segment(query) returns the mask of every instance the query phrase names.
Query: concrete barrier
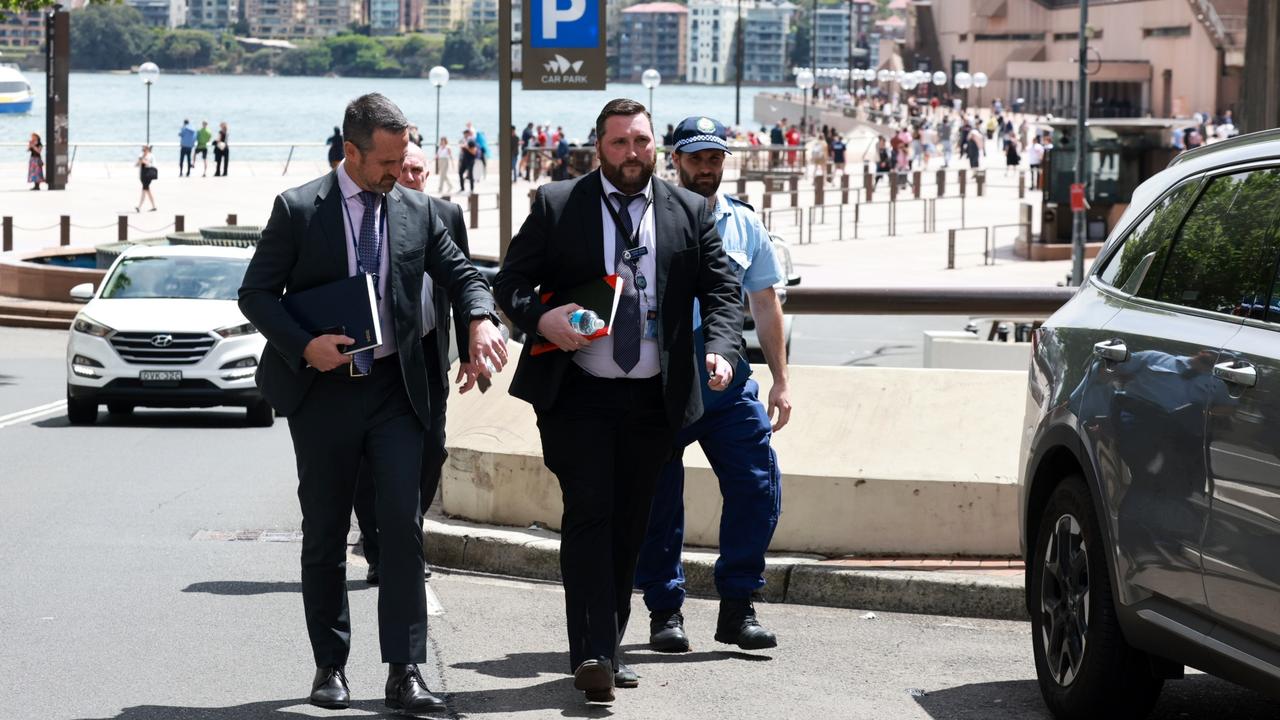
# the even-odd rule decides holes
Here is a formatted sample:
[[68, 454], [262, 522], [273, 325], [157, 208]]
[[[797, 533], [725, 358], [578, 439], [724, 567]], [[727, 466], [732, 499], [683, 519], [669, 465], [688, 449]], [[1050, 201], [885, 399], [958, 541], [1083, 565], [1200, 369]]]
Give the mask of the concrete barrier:
[[[800, 367], [791, 368], [793, 415], [790, 425], [773, 439], [783, 473], [783, 513], [771, 548], [775, 551], [835, 555], [862, 553], [1009, 556], [1018, 554], [1016, 468], [1025, 393], [1025, 372], [870, 368]], [[506, 393], [511, 372], [504, 372], [485, 396], [475, 392], [450, 399], [448, 426], [449, 458], [441, 481], [444, 513], [477, 522], [524, 527], [537, 523], [557, 529], [562, 509], [559, 485], [542, 463], [540, 441], [531, 407]], [[686, 451], [686, 541], [692, 545], [716, 546], [718, 539], [720, 499], [717, 481], [697, 446]], [[765, 397], [769, 378], [766, 368], [755, 372]]]

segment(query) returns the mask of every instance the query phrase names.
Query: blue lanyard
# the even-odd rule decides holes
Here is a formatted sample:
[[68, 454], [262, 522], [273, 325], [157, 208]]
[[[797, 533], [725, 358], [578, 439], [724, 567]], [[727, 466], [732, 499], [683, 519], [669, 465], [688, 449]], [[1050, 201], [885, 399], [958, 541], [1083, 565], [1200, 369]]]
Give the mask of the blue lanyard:
[[379, 227], [375, 232], [376, 251], [375, 260], [375, 266], [372, 271], [364, 269], [361, 262], [358, 243], [359, 235], [356, 231], [348, 204], [348, 198], [342, 197], [342, 203], [345, 215], [351, 235], [351, 242], [354, 250], [357, 272], [373, 274], [377, 283], [381, 260], [383, 239], [387, 237], [388, 231], [386, 208], [386, 198], [383, 194], [378, 208], [381, 212]]

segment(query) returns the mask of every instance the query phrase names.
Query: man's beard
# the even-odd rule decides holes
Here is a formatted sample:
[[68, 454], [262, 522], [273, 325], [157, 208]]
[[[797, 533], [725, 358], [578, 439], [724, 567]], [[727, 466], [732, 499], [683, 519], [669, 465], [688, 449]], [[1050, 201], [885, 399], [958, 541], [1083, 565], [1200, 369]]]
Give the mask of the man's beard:
[[620, 165], [611, 165], [602, 155], [600, 159], [602, 174], [621, 192], [630, 195], [642, 192], [649, 182], [656, 167], [656, 159], [646, 162], [642, 159], [627, 161]]
[[722, 179], [723, 172], [710, 176], [705, 175], [697, 176], [687, 174], [682, 168], [679, 172], [681, 186], [696, 193], [705, 197], [710, 197], [714, 195], [718, 189]]

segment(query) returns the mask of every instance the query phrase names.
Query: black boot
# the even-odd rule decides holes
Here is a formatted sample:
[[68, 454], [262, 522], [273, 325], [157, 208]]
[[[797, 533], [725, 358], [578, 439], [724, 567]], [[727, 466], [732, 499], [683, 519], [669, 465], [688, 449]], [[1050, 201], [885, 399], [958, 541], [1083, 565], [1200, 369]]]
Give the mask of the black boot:
[[654, 651], [672, 653], [687, 652], [689, 648], [689, 641], [683, 629], [683, 616], [679, 609], [655, 611], [650, 613], [651, 620], [650, 625], [651, 629], [650, 646]]
[[760, 626], [750, 599], [721, 599], [720, 607], [715, 638], [717, 642], [736, 645], [745, 650], [756, 650], [777, 647], [776, 635]]
[[388, 678], [385, 691], [385, 705], [390, 708], [410, 712], [437, 712], [447, 709], [444, 701], [431, 694], [427, 688], [416, 664], [390, 664]]
[[310, 704], [327, 709], [348, 709], [350, 704], [350, 695], [343, 667], [317, 668], [309, 698]]

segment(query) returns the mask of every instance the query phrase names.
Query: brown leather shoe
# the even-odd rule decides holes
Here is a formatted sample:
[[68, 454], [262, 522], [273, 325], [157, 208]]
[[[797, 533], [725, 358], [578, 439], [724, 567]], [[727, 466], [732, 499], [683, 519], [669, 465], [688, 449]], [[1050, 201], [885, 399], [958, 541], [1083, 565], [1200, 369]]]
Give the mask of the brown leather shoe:
[[587, 701], [606, 703], [614, 701], [614, 675], [609, 661], [602, 659], [597, 660], [588, 660], [579, 665], [574, 674], [574, 688], [584, 692]]

